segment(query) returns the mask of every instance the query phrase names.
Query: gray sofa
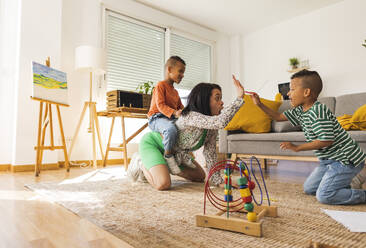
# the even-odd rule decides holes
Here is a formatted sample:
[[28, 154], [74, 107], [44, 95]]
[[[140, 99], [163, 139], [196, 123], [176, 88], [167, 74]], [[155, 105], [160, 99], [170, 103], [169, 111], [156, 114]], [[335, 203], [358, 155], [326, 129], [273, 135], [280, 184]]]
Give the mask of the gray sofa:
[[[272, 121], [272, 131], [268, 133], [255, 134], [251, 133], [245, 133], [238, 131], [233, 131], [219, 130], [219, 153], [229, 153], [243, 157], [254, 155], [259, 158], [278, 159], [290, 160], [313, 161], [317, 160], [312, 150], [310, 151], [295, 152], [288, 150], [281, 150], [279, 146], [281, 142], [286, 141], [292, 142], [295, 144], [300, 144], [305, 142], [305, 137], [300, 127], [293, 127], [288, 121], [284, 122], [280, 122]], [[343, 95], [336, 97], [330, 97], [320, 98], [319, 101], [327, 105], [337, 117], [346, 114], [352, 115], [358, 108], [366, 103], [366, 92], [364, 93], [359, 93]], [[366, 131], [348, 131], [352, 138], [356, 140], [364, 151], [366, 151]], [[282, 112], [290, 108], [291, 108], [290, 101], [286, 100], [282, 104], [279, 109], [279, 112]]]

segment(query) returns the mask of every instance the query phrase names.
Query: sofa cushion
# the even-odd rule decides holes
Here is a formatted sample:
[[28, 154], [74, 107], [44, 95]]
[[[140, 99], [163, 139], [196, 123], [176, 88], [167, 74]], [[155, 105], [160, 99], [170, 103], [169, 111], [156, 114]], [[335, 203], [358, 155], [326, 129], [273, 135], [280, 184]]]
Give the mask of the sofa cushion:
[[[301, 142], [305, 142], [306, 140], [303, 132], [299, 132], [276, 133], [252, 134], [248, 133], [234, 134], [228, 135], [227, 138], [228, 141], [236, 141], [240, 140], [247, 141], [278, 141]], [[348, 131], [351, 137], [352, 138], [358, 142], [366, 143], [366, 131]]]
[[341, 116], [345, 114], [351, 115], [361, 106], [365, 104], [366, 104], [366, 93], [357, 93], [353, 94], [349, 94], [336, 97], [336, 108], [335, 112], [334, 112], [336, 116]]
[[245, 141], [285, 141], [296, 142], [294, 141], [301, 142], [305, 142], [305, 137], [303, 132], [289, 132], [285, 133], [273, 133], [253, 134], [249, 133], [237, 134], [228, 135], [227, 137], [228, 141], [236, 141], [240, 140]]
[[[353, 131], [346, 131], [350, 134], [351, 138], [358, 142], [365, 143], [366, 143], [366, 131], [363, 131], [355, 130]], [[366, 150], [365, 151], [366, 153]]]
[[[283, 141], [262, 141], [258, 140], [248, 141], [238, 140], [236, 141], [229, 141], [228, 145], [228, 149], [229, 153], [250, 154], [261, 155], [284, 156], [306, 156], [313, 157], [315, 156], [313, 151], [294, 152], [290, 150], [284, 150], [280, 149], [280, 143]], [[304, 142], [294, 142], [294, 144], [300, 144]]]
[[294, 126], [289, 122], [291, 121], [272, 121], [271, 125], [272, 127], [272, 132], [287, 132], [302, 131], [301, 126]]
[[336, 103], [335, 97], [323, 97], [318, 99], [319, 102], [324, 104], [330, 109], [332, 113], [335, 113]]
[[[253, 102], [249, 95], [245, 95], [244, 98], [245, 102], [244, 104], [235, 115], [229, 123], [225, 129], [228, 130], [241, 130], [250, 133], [265, 133], [271, 131], [271, 121], [270, 117], [266, 114], [257, 106]], [[271, 101], [261, 98], [262, 103], [266, 106], [275, 111], [277, 111], [282, 102]]]
[[[335, 111], [335, 107], [336, 101], [335, 97], [321, 97], [323, 98], [319, 98], [318, 101], [326, 105], [332, 112], [333, 114]], [[283, 113], [284, 111], [289, 109], [292, 108], [290, 100], [284, 100], [278, 110], [278, 112]]]

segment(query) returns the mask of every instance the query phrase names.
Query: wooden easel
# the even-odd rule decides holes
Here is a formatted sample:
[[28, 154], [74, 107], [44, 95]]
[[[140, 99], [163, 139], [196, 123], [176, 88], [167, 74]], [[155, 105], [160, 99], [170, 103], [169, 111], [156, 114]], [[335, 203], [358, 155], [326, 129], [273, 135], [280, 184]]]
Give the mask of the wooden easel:
[[[36, 151], [35, 176], [39, 176], [42, 163], [43, 153], [44, 150], [51, 150], [62, 149], [64, 153], [65, 161], [65, 166], [68, 173], [69, 171], [69, 163], [66, 146], [61, 116], [59, 106], [69, 107], [69, 105], [41, 99], [33, 97], [30, 98], [34, 100], [40, 101], [40, 106], [38, 127], [38, 131], [37, 146], [34, 148]], [[56, 107], [60, 132], [61, 136], [62, 146], [55, 146], [54, 143], [53, 127], [52, 110], [52, 105], [53, 103]], [[50, 131], [50, 146], [44, 146], [45, 140], [46, 129], [49, 123]], [[50, 67], [50, 58], [48, 57], [46, 61], [46, 66]], [[45, 113], [42, 119], [43, 111], [43, 104], [45, 104]]]

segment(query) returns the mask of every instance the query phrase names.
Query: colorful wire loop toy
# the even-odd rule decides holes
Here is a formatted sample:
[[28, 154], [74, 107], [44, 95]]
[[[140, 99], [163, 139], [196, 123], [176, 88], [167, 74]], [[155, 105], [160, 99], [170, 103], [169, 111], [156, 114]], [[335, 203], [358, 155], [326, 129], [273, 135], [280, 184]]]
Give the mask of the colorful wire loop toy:
[[[273, 217], [277, 217], [277, 208], [271, 205], [269, 196], [261, 168], [258, 159], [253, 156], [250, 160], [250, 170], [246, 163], [239, 158], [234, 161], [230, 160], [224, 160], [217, 163], [211, 169], [205, 182], [204, 203], [204, 215], [196, 215], [196, 225], [203, 227], [210, 227], [238, 232], [244, 233], [248, 235], [262, 237], [262, 223], [261, 218], [265, 216]], [[224, 191], [224, 195], [223, 199], [214, 194], [209, 184], [210, 179], [214, 173], [223, 171], [225, 180]], [[254, 160], [258, 166], [263, 184], [263, 188], [266, 194], [268, 202], [268, 206], [263, 206], [263, 189], [254, 173], [253, 164]], [[215, 215], [206, 215], [206, 204], [207, 200], [220, 211]], [[258, 186], [260, 193], [260, 202], [257, 201], [253, 194], [253, 190], [256, 185], [253, 180], [254, 179]], [[238, 171], [240, 176], [237, 180], [237, 187], [234, 187], [232, 183], [232, 176], [234, 171]], [[244, 218], [230, 217], [230, 213], [233, 212], [246, 213], [246, 221]], [[237, 199], [233, 199], [233, 191], [238, 190], [241, 196]], [[222, 215], [226, 212], [226, 217]]]

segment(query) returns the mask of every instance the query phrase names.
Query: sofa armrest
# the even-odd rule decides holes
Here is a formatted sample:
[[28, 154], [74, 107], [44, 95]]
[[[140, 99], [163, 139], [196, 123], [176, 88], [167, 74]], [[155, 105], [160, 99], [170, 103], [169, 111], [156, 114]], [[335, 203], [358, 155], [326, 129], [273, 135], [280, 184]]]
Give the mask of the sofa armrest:
[[223, 129], [220, 129], [219, 132], [219, 152], [222, 153], [228, 153], [228, 140], [227, 142], [228, 131]]

